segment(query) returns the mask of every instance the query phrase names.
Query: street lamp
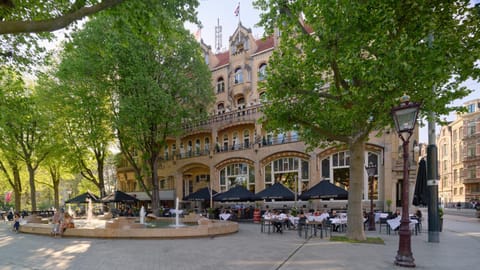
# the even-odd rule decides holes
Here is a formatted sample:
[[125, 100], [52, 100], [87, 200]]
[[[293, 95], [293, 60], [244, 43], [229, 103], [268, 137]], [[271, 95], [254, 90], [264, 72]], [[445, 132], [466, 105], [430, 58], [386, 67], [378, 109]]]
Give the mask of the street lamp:
[[401, 102], [400, 106], [392, 108], [391, 113], [393, 117], [396, 130], [403, 143], [403, 160], [404, 164], [403, 169], [402, 196], [402, 212], [399, 231], [399, 247], [395, 261], [396, 265], [408, 267], [415, 267], [414, 259], [411, 250], [411, 237], [409, 211], [409, 174], [408, 157], [409, 153], [408, 148], [409, 144], [409, 140], [414, 131], [420, 106], [420, 104], [409, 101], [409, 96], [405, 95], [400, 99]]
[[376, 230], [374, 216], [374, 211], [373, 196], [374, 178], [376, 171], [377, 168], [375, 164], [371, 163], [369, 163], [369, 165], [365, 167], [367, 173], [370, 180], [370, 204], [369, 223], [368, 230], [370, 231], [374, 231]]

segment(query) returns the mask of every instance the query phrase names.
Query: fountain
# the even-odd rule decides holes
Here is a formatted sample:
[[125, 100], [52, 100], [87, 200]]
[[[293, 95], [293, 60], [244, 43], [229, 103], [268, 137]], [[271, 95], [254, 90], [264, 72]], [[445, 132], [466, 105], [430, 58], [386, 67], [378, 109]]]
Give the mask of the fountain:
[[[107, 220], [92, 217], [93, 212], [91, 199], [88, 202], [87, 219], [81, 219], [75, 220], [75, 228], [70, 228], [65, 231], [63, 237], [115, 238], [142, 238], [147, 239], [156, 238], [169, 239], [173, 238], [204, 237], [211, 237], [215, 235], [224, 235], [238, 232], [239, 227], [237, 222], [211, 220], [194, 214], [180, 219], [180, 215], [183, 211], [179, 209], [179, 199], [176, 197], [176, 209], [172, 209], [172, 214], [175, 213], [175, 224], [172, 223], [172, 218], [154, 217], [154, 219], [160, 222], [164, 221], [164, 226], [152, 227], [145, 221], [146, 213], [144, 206], [140, 211], [140, 222], [145, 222], [142, 224], [139, 223], [137, 218], [131, 217], [125, 217], [111, 218]], [[20, 232], [26, 233], [50, 235], [52, 228], [52, 224], [28, 223], [20, 227]]]
[[184, 227], [185, 225], [186, 224], [181, 224], [179, 220], [180, 218], [180, 214], [184, 211], [179, 210], [179, 199], [177, 196], [176, 200], [175, 217], [175, 224], [172, 224], [171, 227]]
[[145, 224], [145, 214], [146, 214], [144, 206], [142, 206], [139, 215], [140, 213], [140, 224]]
[[88, 198], [86, 199], [88, 203], [87, 212], [87, 222], [90, 222], [92, 219], [93, 213], [93, 209], [92, 202], [90, 198]]

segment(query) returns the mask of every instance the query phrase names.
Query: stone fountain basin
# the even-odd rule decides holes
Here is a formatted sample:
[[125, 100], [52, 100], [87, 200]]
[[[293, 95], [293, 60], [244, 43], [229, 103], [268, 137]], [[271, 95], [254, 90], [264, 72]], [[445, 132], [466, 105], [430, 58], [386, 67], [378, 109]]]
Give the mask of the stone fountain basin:
[[[237, 222], [214, 220], [202, 219], [198, 220], [198, 225], [191, 226], [164, 228], [147, 228], [142, 224], [137, 223], [139, 218], [120, 218], [110, 221], [106, 221], [105, 228], [78, 227], [65, 230], [63, 237], [109, 238], [162, 238], [166, 239], [181, 238], [208, 237], [231, 234], [238, 232], [239, 227]], [[51, 235], [52, 224], [28, 223], [20, 226], [20, 232], [24, 233], [46, 235]]]

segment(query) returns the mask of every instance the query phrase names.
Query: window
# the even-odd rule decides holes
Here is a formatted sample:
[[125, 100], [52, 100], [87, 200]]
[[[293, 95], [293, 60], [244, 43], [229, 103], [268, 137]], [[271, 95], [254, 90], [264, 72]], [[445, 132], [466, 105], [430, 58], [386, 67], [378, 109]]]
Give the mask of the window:
[[235, 84], [243, 83], [243, 72], [241, 68], [239, 68], [235, 70]]
[[225, 92], [225, 85], [224, 80], [221, 76], [217, 81], [217, 94], [220, 93], [221, 93]]
[[200, 148], [201, 146], [200, 139], [196, 139], [195, 144], [195, 151], [196, 155], [199, 155], [200, 153]]
[[204, 140], [204, 148], [207, 153], [210, 149], [210, 141], [208, 137], [207, 136]]
[[448, 150], [447, 152], [448, 148], [446, 143], [445, 142], [442, 146], [442, 151], [443, 149], [442, 153], [445, 158], [448, 154]]
[[220, 171], [220, 192], [226, 191], [233, 187], [238, 186], [242, 186], [255, 193], [255, 184], [253, 172], [253, 167], [252, 167], [245, 163], [237, 163], [228, 165]]
[[217, 111], [219, 115], [222, 114], [226, 113], [225, 112], [224, 104], [222, 103], [221, 103], [217, 105]]
[[470, 157], [475, 157], [476, 153], [476, 149], [475, 145], [468, 145], [467, 152], [467, 156]]
[[470, 137], [470, 135], [474, 135], [476, 132], [476, 123], [474, 122], [470, 122], [469, 124], [468, 122], [468, 128], [467, 126], [468, 130], [467, 133]]
[[224, 151], [228, 151], [228, 143], [229, 145], [228, 135], [226, 134], [224, 134], [223, 139], [223, 149]]
[[241, 110], [245, 108], [245, 100], [242, 96], [242, 98], [239, 98], [237, 101], [237, 107], [240, 111]]
[[296, 157], [285, 157], [273, 161], [269, 164], [265, 166], [265, 187], [268, 187], [272, 185], [277, 182], [281, 183], [292, 190], [305, 191], [308, 189], [309, 177], [309, 162]]
[[243, 135], [243, 137], [244, 147], [247, 148], [249, 147], [249, 141], [250, 139], [249, 130], [244, 130]]
[[473, 179], [476, 178], [476, 168], [474, 167], [469, 167], [468, 170], [468, 177], [469, 179]]
[[475, 104], [471, 104], [467, 105], [467, 107], [468, 113], [472, 113], [475, 112]]
[[261, 81], [266, 79], [266, 64], [261, 64], [259, 68], [258, 76], [258, 80]]

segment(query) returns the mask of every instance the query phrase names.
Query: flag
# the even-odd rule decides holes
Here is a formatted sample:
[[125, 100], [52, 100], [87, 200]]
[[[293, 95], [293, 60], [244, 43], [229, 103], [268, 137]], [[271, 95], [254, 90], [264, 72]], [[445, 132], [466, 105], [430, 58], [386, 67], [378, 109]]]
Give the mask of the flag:
[[234, 11], [234, 15], [238, 17], [240, 12], [240, 1]]
[[5, 202], [7, 203], [11, 201], [12, 191], [9, 191], [5, 193]]
[[199, 27], [195, 33], [195, 39], [198, 41], [202, 40], [201, 39], [201, 28]]

